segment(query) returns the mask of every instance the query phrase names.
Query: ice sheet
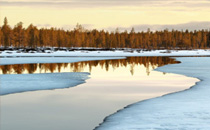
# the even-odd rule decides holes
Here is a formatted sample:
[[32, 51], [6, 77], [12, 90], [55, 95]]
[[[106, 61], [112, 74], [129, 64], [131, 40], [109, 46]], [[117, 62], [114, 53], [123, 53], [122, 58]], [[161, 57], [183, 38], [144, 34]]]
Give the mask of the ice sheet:
[[199, 78], [201, 81], [191, 88], [187, 90], [170, 94], [164, 96], [143, 101], [130, 105], [125, 108], [106, 118], [100, 126], [95, 129], [98, 130], [140, 130], [138, 129], [147, 130], [210, 130], [210, 104], [209, 106], [210, 98], [210, 65], [210, 57], [183, 57], [176, 59], [182, 62], [181, 64], [174, 64], [161, 67], [156, 70], [171, 73], [181, 74], [186, 76]]
[[39, 63], [70, 63], [84, 61], [102, 60], [113, 59], [123, 59], [126, 57], [11, 57], [9, 58], [0, 58], [0, 65], [4, 65], [17, 64], [22, 64]]
[[89, 78], [88, 77], [89, 73], [82, 72], [78, 73], [74, 73], [72, 72], [70, 73], [56, 73], [36, 74], [12, 74], [0, 75], [0, 81], [1, 79], [0, 88], [0, 95], [4, 95], [29, 91], [45, 90], [49, 90], [58, 89], [67, 88], [79, 85], [80, 84], [85, 83], [85, 80]]

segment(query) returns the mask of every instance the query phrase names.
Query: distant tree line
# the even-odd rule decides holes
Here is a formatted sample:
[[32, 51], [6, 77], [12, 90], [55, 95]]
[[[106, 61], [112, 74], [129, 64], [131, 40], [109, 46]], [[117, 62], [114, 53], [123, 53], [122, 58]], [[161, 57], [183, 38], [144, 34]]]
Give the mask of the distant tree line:
[[162, 31], [158, 31], [152, 32], [149, 28], [147, 32], [135, 32], [133, 27], [129, 33], [128, 31], [120, 32], [117, 28], [115, 32], [110, 32], [102, 30], [99, 31], [95, 29], [91, 30], [85, 30], [82, 26], [78, 24], [74, 30], [70, 30], [66, 31], [62, 29], [52, 28], [49, 29], [45, 28], [38, 29], [37, 27], [31, 24], [26, 28], [23, 27], [23, 23], [20, 22], [12, 28], [8, 24], [7, 18], [5, 18], [4, 23], [0, 28], [0, 47], [11, 47], [9, 46], [17, 47], [27, 47], [31, 48], [42, 47], [86, 47], [109, 48], [130, 48], [153, 49], [204, 49], [210, 47], [210, 30], [188, 31], [189, 30], [184, 31], [180, 31], [174, 30], [170, 31], [166, 29]]

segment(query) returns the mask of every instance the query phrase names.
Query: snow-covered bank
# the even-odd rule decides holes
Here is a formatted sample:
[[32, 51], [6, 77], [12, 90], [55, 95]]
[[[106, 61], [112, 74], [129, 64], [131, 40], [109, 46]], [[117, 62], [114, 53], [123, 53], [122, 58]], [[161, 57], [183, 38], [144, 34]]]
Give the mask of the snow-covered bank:
[[1, 84], [0, 85], [1, 86], [0, 91], [0, 95], [5, 95], [15, 93], [25, 92], [28, 91], [47, 90], [57, 89], [66, 88], [72, 87], [86, 82], [84, 81], [89, 78], [88, 77], [89, 73], [75, 73], [71, 72], [73, 73], [57, 73], [37, 74], [16, 74], [0, 75]]
[[98, 130], [140, 130], [138, 129], [147, 130], [193, 130], [210, 130], [210, 104], [209, 106], [210, 98], [209, 94], [210, 92], [210, 66], [210, 57], [190, 57], [184, 58], [176, 58], [183, 63], [179, 64], [173, 64], [161, 67], [156, 70], [160, 71], [181, 74], [187, 76], [199, 78], [201, 81], [191, 88], [187, 90], [175, 93], [170, 94], [160, 97], [136, 103], [129, 106], [106, 118], [104, 122], [100, 126], [95, 129]]
[[210, 56], [210, 50], [154, 50], [150, 51], [136, 50], [125, 50], [107, 51], [83, 51], [85, 50], [78, 51], [80, 50], [74, 51], [51, 51], [42, 53], [38, 52], [29, 52], [27, 53], [15, 51], [8, 51], [4, 50], [6, 51], [1, 52], [1, 57], [14, 57], [18, 56], [31, 57], [49, 56], [52, 57], [52, 56], [56, 57], [60, 56], [65, 57], [86, 56], [97, 57], [103, 56], [103, 57], [107, 56], [111, 57], [116, 56], [120, 57], [131, 56]]
[[110, 59], [108, 60], [115, 59], [123, 59], [126, 57], [14, 57], [10, 58], [0, 58], [0, 65], [4, 65], [17, 64], [23, 64], [40, 63], [71, 63], [85, 61], [102, 60], [106, 60]]

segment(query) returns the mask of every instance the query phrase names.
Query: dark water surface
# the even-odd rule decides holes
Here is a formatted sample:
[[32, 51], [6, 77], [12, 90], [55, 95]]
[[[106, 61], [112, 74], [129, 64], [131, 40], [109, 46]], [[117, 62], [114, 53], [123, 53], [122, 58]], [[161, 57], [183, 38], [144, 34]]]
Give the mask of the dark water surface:
[[194, 84], [195, 79], [175, 74], [166, 74], [152, 70], [156, 68], [167, 64], [178, 63], [169, 57], [130, 57], [126, 59], [116, 60], [109, 60], [93, 61], [74, 63], [44, 64], [34, 64], [8, 65], [0, 66], [0, 70], [1, 74], [7, 74], [46, 73], [69, 72], [90, 72], [91, 74], [86, 83], [72, 88], [51, 90], [37, 91], [27, 92], [1, 96], [1, 116], [0, 125], [1, 130], [93, 130], [98, 124], [102, 122], [105, 117], [128, 105], [142, 100], [151, 98], [178, 91], [185, 89]]

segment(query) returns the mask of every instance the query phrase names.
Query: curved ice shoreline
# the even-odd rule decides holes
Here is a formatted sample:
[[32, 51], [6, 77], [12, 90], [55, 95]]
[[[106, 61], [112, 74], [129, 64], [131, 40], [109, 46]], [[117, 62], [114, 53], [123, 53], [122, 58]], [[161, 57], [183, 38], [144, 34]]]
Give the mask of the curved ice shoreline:
[[1, 82], [0, 95], [5, 95], [17, 93], [32, 91], [45, 90], [61, 89], [66, 88], [73, 87], [83, 83], [89, 78], [89, 73], [81, 72], [83, 73], [70, 72], [72, 73], [58, 73], [34, 74], [10, 74], [2, 75], [0, 76]]
[[210, 87], [208, 87], [210, 83], [210, 64], [209, 57], [189, 57], [185, 58], [184, 57], [180, 58], [175, 58], [182, 63], [178, 64], [172, 64], [161, 67], [156, 70], [169, 73], [174, 73], [197, 78], [201, 80], [201, 82], [199, 82], [194, 86], [189, 89], [179, 92], [152, 99], [147, 100], [130, 105], [124, 109], [106, 118], [102, 124], [98, 127], [94, 129], [99, 130], [140, 130], [138, 129], [147, 130], [176, 130], [206, 130], [210, 129], [210, 107], [209, 103], [210, 99]]
[[[25, 92], [30, 91], [47, 90], [60, 89], [72, 87], [76, 86], [83, 83], [88, 79], [90, 74], [85, 72], [80, 72], [74, 73], [76, 72], [71, 72], [69, 73], [55, 73], [35, 74], [0, 74], [0, 96], [3, 95]], [[16, 57], [14, 58], [0, 58], [0, 65], [18, 64], [35, 63], [70, 63], [82, 61], [100, 60], [117, 59], [123, 59], [126, 57], [73, 57], [36, 57], [30, 58], [26, 57], [22, 57], [20, 58]]]

